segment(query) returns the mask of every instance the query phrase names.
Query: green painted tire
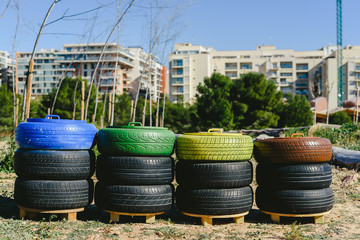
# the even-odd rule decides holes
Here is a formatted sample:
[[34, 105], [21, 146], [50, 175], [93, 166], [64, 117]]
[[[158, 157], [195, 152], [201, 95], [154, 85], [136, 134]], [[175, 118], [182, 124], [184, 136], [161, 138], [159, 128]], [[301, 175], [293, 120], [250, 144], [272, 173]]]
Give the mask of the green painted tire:
[[174, 133], [166, 128], [152, 127], [144, 127], [139, 123], [129, 123], [128, 126], [109, 126], [98, 131], [98, 149], [102, 154], [114, 156], [125, 155], [150, 156], [170, 156], [173, 151], [175, 141], [175, 137]]
[[[223, 133], [217, 129], [210, 129], [208, 133], [190, 133], [182, 135], [177, 137], [177, 141], [176, 154], [178, 159], [183, 160], [191, 160], [214, 161], [246, 161], [250, 159], [252, 155], [253, 149], [253, 142], [251, 137], [241, 134]], [[220, 132], [211, 132], [215, 130]]]

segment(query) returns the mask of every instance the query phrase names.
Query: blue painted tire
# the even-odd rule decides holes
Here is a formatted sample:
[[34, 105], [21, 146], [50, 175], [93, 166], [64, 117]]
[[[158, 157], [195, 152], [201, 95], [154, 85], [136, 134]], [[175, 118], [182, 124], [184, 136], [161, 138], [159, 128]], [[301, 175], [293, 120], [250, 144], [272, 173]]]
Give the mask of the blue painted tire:
[[[97, 130], [93, 124], [87, 124], [86, 121], [60, 119], [60, 117], [56, 115], [47, 115], [44, 119], [28, 118], [27, 121], [19, 124], [16, 129], [16, 142], [20, 148], [37, 149], [69, 150], [81, 150], [92, 149], [95, 145], [95, 138]], [[48, 117], [55, 117], [58, 119], [48, 119]]]

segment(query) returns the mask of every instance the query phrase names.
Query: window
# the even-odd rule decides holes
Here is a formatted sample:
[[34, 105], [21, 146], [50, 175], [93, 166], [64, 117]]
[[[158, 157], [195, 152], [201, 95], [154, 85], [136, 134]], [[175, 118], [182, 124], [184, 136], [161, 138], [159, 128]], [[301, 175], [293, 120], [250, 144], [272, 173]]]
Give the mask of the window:
[[183, 75], [183, 69], [177, 69], [176, 72], [177, 75]]
[[183, 60], [181, 59], [177, 59], [173, 60], [173, 66], [183, 66]]
[[296, 69], [299, 70], [308, 70], [308, 64], [296, 64]]
[[87, 71], [84, 72], [84, 77], [87, 77]]
[[281, 62], [280, 66], [282, 67], [280, 68], [292, 68], [292, 62]]
[[183, 78], [175, 78], [172, 80], [172, 84], [183, 84]]
[[177, 93], [183, 93], [184, 91], [183, 87], [178, 87], [177, 89]]
[[225, 69], [237, 69], [237, 63], [225, 63]]
[[250, 63], [241, 63], [240, 65], [240, 69], [252, 69], [252, 64]]
[[280, 73], [280, 76], [292, 76], [292, 73]]
[[297, 73], [297, 78], [302, 79], [304, 79], [308, 78], [308, 73]]
[[281, 78], [280, 80], [281, 84], [286, 84], [287, 82], [286, 83], [286, 78]]

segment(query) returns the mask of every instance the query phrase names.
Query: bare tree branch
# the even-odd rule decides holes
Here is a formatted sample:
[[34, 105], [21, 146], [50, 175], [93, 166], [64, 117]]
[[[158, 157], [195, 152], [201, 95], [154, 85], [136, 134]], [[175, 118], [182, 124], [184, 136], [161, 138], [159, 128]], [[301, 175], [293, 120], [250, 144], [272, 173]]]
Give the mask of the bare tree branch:
[[10, 4], [11, 0], [8, 0], [8, 2], [4, 10], [0, 16], [0, 19], [3, 17], [8, 8]]
[[79, 81], [79, 79], [77, 79], [74, 91], [73, 100], [74, 105], [72, 117], [72, 120], [75, 120], [76, 106], [76, 94], [77, 88]]
[[61, 20], [66, 20], [66, 19], [82, 15], [95, 11], [99, 9], [103, 8], [103, 6], [99, 6], [99, 7], [92, 9], [82, 12], [70, 15], [66, 15], [66, 13], [67, 13], [69, 9], [67, 9], [61, 17], [46, 24], [45, 26], [47, 26], [57, 22]]
[[[13, 88], [13, 104], [14, 108], [13, 119], [13, 133], [15, 133], [18, 120], [18, 113], [17, 96], [16, 96], [18, 91], [17, 88], [17, 82], [15, 78], [15, 70], [14, 66], [12, 66], [13, 68], [12, 78]], [[15, 7], [17, 11], [17, 18], [15, 32], [13, 40], [12, 51], [12, 65], [15, 61], [15, 54], [14, 56], [15, 50], [15, 46], [18, 30], [20, 17], [20, 13], [19, 2], [15, 0]]]
[[[57, 3], [62, 0], [54, 0], [54, 1], [48, 10], [41, 26], [36, 39], [33, 49], [31, 57], [29, 61], [29, 63], [32, 61], [35, 55], [35, 51], [40, 37], [41, 33], [50, 14], [52, 10], [56, 3]], [[26, 81], [24, 85], [23, 106], [22, 117], [22, 121], [24, 121], [25, 115], [25, 113], [28, 114], [30, 113], [30, 106], [25, 106], [27, 95], [31, 96], [31, 92], [27, 93], [27, 87], [29, 79], [29, 76], [34, 74], [28, 71], [27, 77]]]
[[86, 101], [85, 114], [85, 119], [87, 119], [87, 115], [89, 104], [91, 93], [91, 91], [95, 75], [99, 66], [99, 64], [110, 39], [117, 26], [119, 25], [121, 21], [133, 4], [135, 0], [132, 0], [126, 9], [123, 13], [121, 17], [119, 18], [117, 22], [113, 28], [106, 41], [106, 42], [103, 47], [102, 51], [100, 55], [97, 63], [93, 74], [92, 75], [89, 88], [88, 96]]

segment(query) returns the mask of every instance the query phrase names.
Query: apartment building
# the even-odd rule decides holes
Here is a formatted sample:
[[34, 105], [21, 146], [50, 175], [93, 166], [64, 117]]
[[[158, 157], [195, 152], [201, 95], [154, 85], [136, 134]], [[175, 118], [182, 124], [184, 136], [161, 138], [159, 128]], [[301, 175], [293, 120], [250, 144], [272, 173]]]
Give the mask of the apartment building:
[[[99, 85], [99, 89], [100, 93], [113, 91], [114, 81], [116, 93], [121, 94], [129, 91], [132, 87], [131, 82], [139, 77], [142, 73], [141, 60], [137, 50], [125, 48], [115, 43], [109, 43], [104, 52], [96, 73], [94, 73], [97, 62], [103, 49], [104, 43], [90, 43], [88, 44], [65, 44], [64, 49], [60, 50], [51, 49], [49, 50], [43, 49], [35, 54], [34, 61], [34, 69], [32, 87], [32, 95], [39, 95], [46, 94], [52, 91], [52, 89], [58, 85], [59, 81], [65, 77], [75, 77], [80, 76], [89, 80], [89, 82], [94, 74], [95, 83]], [[18, 70], [17, 77], [20, 93], [23, 93], [29, 61], [31, 54], [30, 52], [17, 52], [17, 68]], [[158, 81], [161, 87], [161, 75], [154, 74], [152, 83], [153, 95], [158, 94], [156, 91], [161, 88], [157, 86]], [[161, 65], [156, 62], [152, 70], [154, 73], [161, 72]], [[142, 55], [147, 55], [143, 50]]]
[[[152, 96], [154, 96], [153, 100], [156, 100], [155, 96], [159, 96], [160, 93], [164, 92], [163, 85], [165, 83], [166, 79], [163, 73], [163, 66], [159, 63], [158, 59], [155, 55], [146, 53], [141, 47], [137, 46], [132, 46], [128, 48], [130, 52], [134, 55], [135, 59], [134, 67], [133, 71], [130, 72], [130, 76], [133, 81], [133, 86], [140, 84], [140, 94], [145, 97], [146, 92], [146, 88], [151, 89]], [[131, 96], [135, 96], [137, 88], [133, 87]], [[150, 84], [150, 80], [151, 78], [151, 86]]]
[[[256, 50], [242, 51], [217, 51], [214, 49], [188, 43], [175, 44], [174, 50], [169, 57], [169, 81], [170, 87], [169, 92], [171, 101], [176, 102], [180, 96], [187, 102], [193, 102], [195, 97], [197, 85], [202, 82], [204, 77], [209, 77], [214, 72], [218, 72], [227, 76], [233, 79], [239, 78], [241, 74], [253, 71], [263, 73], [267, 79], [271, 79], [277, 84], [278, 90], [282, 91], [284, 95], [289, 93], [294, 94], [304, 95], [310, 100], [320, 95], [323, 96], [330, 94], [331, 98], [330, 105], [335, 108], [337, 104], [337, 78], [336, 55], [336, 46], [327, 46], [314, 51], [277, 50], [274, 46], [257, 46]], [[360, 77], [360, 47], [345, 47], [343, 51], [344, 77], [344, 101], [354, 95], [354, 89], [357, 77]], [[323, 90], [328, 86], [332, 86], [329, 91]]]
[[14, 65], [15, 65], [10, 57], [8, 52], [4, 51], [0, 51], [0, 86], [3, 84], [7, 85], [8, 88], [12, 88], [12, 82], [11, 80], [13, 75]]

